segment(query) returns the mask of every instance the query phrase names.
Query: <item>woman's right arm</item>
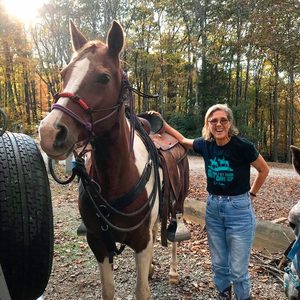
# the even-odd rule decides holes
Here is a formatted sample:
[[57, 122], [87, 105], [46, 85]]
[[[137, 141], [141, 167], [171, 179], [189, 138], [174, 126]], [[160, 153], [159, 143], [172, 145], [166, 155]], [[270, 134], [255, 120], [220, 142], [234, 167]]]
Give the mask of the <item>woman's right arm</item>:
[[187, 148], [189, 149], [193, 149], [193, 145], [194, 139], [190, 139], [186, 138], [178, 131], [172, 127], [166, 122], [164, 120], [164, 124], [165, 132], [166, 132], [171, 135], [175, 137], [179, 142], [181, 144]]

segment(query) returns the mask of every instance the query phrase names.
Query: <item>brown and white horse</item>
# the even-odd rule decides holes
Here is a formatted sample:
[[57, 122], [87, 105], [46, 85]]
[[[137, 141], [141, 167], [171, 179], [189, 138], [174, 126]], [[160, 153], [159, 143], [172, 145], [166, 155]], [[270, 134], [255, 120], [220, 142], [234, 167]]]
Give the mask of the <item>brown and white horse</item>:
[[[103, 299], [113, 299], [115, 291], [112, 270], [112, 253], [118, 251], [115, 247], [115, 242], [128, 245], [134, 250], [137, 270], [136, 298], [141, 300], [150, 299], [150, 293], [148, 278], [152, 271], [153, 244], [158, 226], [159, 206], [159, 190], [156, 182], [157, 176], [154, 166], [155, 157], [150, 153], [145, 141], [139, 132], [131, 130], [131, 123], [125, 115], [124, 92], [128, 83], [120, 66], [119, 56], [124, 44], [124, 36], [122, 27], [114, 21], [107, 37], [107, 44], [99, 41], [88, 41], [80, 31], [70, 21], [70, 29], [74, 54], [69, 64], [62, 70], [63, 90], [57, 97], [57, 101], [49, 115], [41, 121], [39, 130], [41, 141], [41, 146], [48, 156], [56, 160], [65, 160], [79, 142], [89, 141], [92, 147], [90, 158], [86, 165], [91, 182], [86, 183], [88, 188], [92, 185], [98, 192], [92, 202], [85, 189], [81, 187], [79, 197], [79, 208], [82, 218], [87, 229], [87, 241], [97, 260], [100, 268]], [[172, 243], [172, 255], [169, 277], [178, 282], [176, 250], [176, 243]], [[121, 230], [111, 230], [110, 225], [116, 228]], [[110, 206], [111, 201], [118, 204]], [[139, 189], [133, 189], [137, 184]]]

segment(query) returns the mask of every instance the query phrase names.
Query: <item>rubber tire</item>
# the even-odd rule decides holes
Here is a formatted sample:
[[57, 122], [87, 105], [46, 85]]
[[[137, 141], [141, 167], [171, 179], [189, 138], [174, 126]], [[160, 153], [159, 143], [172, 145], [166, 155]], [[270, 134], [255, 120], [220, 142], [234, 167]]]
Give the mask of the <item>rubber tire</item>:
[[53, 216], [50, 190], [48, 177], [42, 156], [36, 144], [32, 138], [24, 134], [19, 134], [6, 132], [0, 139], [0, 261], [12, 300], [34, 300], [42, 295], [47, 285], [51, 271], [53, 256]]

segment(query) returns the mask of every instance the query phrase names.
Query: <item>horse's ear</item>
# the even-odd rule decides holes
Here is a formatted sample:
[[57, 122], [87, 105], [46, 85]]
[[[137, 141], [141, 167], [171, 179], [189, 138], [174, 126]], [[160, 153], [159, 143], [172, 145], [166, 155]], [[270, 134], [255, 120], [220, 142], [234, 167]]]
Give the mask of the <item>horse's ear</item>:
[[297, 147], [293, 145], [291, 145], [290, 148], [292, 152], [292, 162], [295, 169], [298, 174], [300, 175], [300, 148]]
[[107, 42], [109, 50], [109, 53], [114, 56], [118, 56], [119, 54], [123, 48], [124, 44], [124, 34], [123, 29], [120, 24], [116, 21], [113, 21], [112, 25], [108, 33]]
[[79, 49], [83, 47], [83, 45], [87, 43], [87, 39], [84, 36], [77, 28], [74, 24], [72, 20], [70, 20], [69, 23], [69, 25], [71, 37], [72, 46], [74, 51], [78, 51]]

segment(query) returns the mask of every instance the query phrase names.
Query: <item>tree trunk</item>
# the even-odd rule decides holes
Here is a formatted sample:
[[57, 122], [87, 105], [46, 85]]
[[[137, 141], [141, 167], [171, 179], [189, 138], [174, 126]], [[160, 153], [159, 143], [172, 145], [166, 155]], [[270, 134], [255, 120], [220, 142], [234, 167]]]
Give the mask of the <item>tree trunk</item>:
[[206, 26], [207, 20], [206, 9], [208, 4], [208, 0], [205, 0], [203, 5], [200, 8], [200, 18], [201, 40], [202, 44], [201, 53], [201, 69], [199, 86], [198, 90], [200, 94], [199, 100], [200, 104], [199, 102], [200, 117], [204, 115], [208, 107], [208, 105], [206, 97], [207, 91], [206, 92], [207, 86], [207, 54], [206, 56], [207, 48], [207, 37]]
[[241, 98], [241, 88], [242, 90], [241, 81], [241, 30], [242, 24], [241, 15], [241, 11], [240, 7], [238, 7], [237, 22], [237, 42], [236, 40], [237, 47], [236, 56], [237, 54], [236, 65], [236, 93], [235, 97], [236, 101], [236, 106], [238, 106], [240, 102]]
[[288, 132], [287, 151], [288, 158], [286, 162], [291, 163], [291, 158], [290, 145], [293, 145], [294, 141], [294, 122], [294, 99], [295, 95], [294, 86], [294, 60], [290, 60], [289, 75], [289, 96], [288, 94], [289, 100], [289, 128]]
[[263, 61], [260, 61], [257, 66], [256, 71], [255, 69], [256, 74], [254, 75], [255, 91], [255, 95], [254, 114], [254, 122], [253, 127], [257, 135], [258, 135], [259, 131], [259, 127], [258, 125], [259, 119], [258, 112], [260, 104], [260, 96], [261, 82], [263, 63]]
[[[252, 47], [250, 45], [250, 47], [247, 54], [247, 58], [246, 75], [245, 81], [244, 94], [244, 101], [245, 107], [247, 107], [248, 99], [248, 93], [249, 81], [250, 63], [250, 59], [251, 61], [250, 55]], [[245, 111], [244, 119], [245, 125], [248, 126], [248, 110]]]
[[26, 121], [27, 125], [31, 125], [31, 108], [30, 101], [31, 103], [30, 87], [30, 83], [28, 77], [28, 71], [27, 71], [25, 66], [23, 66], [23, 70], [24, 84], [23, 88], [24, 90], [24, 98], [25, 110], [25, 114], [24, 118], [26, 118]]
[[278, 53], [275, 54], [274, 67], [275, 79], [274, 83], [273, 96], [273, 104], [274, 110], [273, 108], [274, 113], [273, 117], [273, 124], [274, 132], [272, 148], [272, 157], [273, 161], [278, 162], [278, 140], [279, 120], [279, 110], [278, 95], [278, 91], [279, 71], [279, 57]]

